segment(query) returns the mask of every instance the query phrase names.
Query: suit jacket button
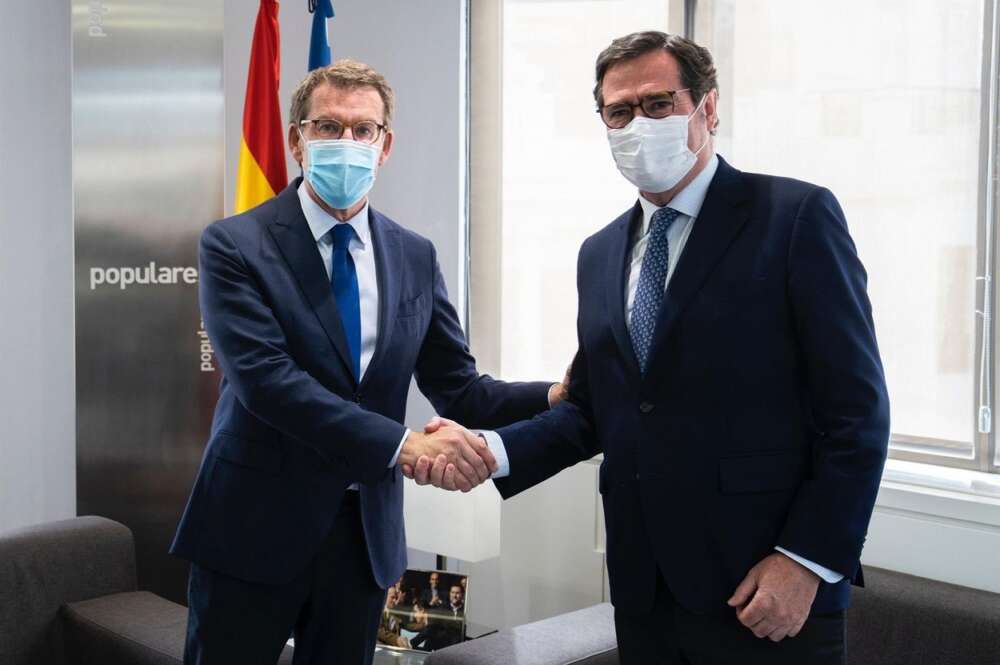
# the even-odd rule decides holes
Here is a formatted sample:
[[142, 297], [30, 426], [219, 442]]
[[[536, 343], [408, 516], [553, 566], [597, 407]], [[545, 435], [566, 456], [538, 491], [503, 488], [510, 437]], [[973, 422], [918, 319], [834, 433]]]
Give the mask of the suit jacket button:
[[647, 414], [654, 410], [654, 405], [649, 402], [642, 402], [639, 406], [640, 413]]

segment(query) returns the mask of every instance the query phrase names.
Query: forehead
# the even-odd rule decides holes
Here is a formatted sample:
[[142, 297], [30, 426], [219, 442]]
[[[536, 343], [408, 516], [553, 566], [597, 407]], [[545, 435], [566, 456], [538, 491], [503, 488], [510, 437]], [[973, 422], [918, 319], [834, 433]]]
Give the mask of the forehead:
[[602, 84], [604, 103], [611, 104], [623, 101], [634, 101], [646, 93], [683, 89], [679, 65], [673, 55], [660, 48], [635, 58], [614, 64], [606, 71]]
[[368, 86], [349, 88], [322, 83], [313, 90], [310, 96], [309, 113], [309, 118], [324, 117], [347, 121], [374, 120], [380, 123], [384, 122], [384, 116], [382, 100], [378, 92], [374, 87]]

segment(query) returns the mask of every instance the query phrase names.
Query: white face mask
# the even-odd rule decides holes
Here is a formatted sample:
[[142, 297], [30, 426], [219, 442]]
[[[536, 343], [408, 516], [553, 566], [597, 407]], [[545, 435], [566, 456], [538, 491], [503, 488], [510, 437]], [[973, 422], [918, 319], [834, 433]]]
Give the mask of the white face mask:
[[698, 155], [708, 142], [708, 137], [695, 153], [688, 148], [688, 137], [689, 119], [699, 111], [707, 96], [706, 94], [691, 115], [674, 115], [659, 119], [652, 119], [638, 115], [625, 127], [618, 129], [608, 129], [607, 134], [613, 157], [619, 170], [626, 179], [642, 191], [653, 193], [660, 193], [675, 187], [694, 166]]

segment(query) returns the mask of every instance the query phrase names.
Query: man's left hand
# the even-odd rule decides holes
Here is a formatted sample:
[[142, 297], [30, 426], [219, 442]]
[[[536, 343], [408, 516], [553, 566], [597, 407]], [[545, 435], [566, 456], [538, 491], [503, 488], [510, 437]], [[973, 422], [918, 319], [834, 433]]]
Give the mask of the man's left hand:
[[548, 401], [550, 408], [553, 408], [561, 402], [568, 398], [568, 389], [571, 378], [572, 364], [567, 369], [562, 382], [560, 383], [552, 384], [548, 392]]
[[797, 635], [805, 623], [817, 592], [820, 579], [815, 573], [779, 552], [768, 556], [751, 569], [728, 601], [729, 605], [737, 609], [737, 618], [759, 638], [766, 637], [775, 642]]

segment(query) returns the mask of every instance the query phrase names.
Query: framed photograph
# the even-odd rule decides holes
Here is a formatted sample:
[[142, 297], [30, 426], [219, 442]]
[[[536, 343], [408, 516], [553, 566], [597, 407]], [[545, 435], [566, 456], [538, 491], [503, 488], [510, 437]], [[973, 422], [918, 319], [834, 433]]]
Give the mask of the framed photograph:
[[430, 570], [407, 570], [397, 583], [388, 589], [385, 604], [379, 625], [377, 642], [380, 647], [398, 650], [429, 652], [464, 641], [466, 630], [466, 603], [468, 595], [468, 576], [444, 571]]

